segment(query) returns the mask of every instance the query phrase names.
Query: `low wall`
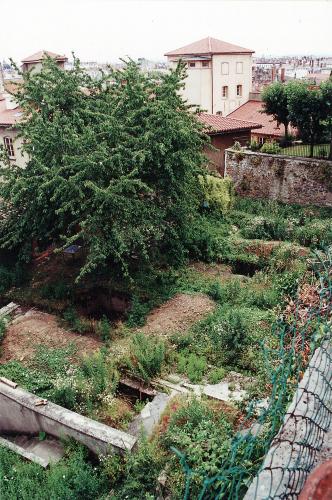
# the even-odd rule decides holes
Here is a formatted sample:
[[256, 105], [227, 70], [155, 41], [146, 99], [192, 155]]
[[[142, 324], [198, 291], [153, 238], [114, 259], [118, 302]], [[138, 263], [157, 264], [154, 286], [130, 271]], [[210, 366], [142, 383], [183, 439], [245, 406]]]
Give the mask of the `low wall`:
[[271, 199], [287, 203], [305, 205], [310, 204], [322, 206], [332, 206], [332, 161], [277, 155], [272, 155], [248, 151], [237, 151], [226, 149], [225, 174], [233, 179], [236, 191], [240, 195], [246, 197]]
[[40, 398], [18, 387], [14, 388], [0, 381], [0, 434], [37, 434], [42, 431], [50, 435], [58, 438], [71, 437], [83, 444], [95, 453], [105, 455], [110, 452], [120, 453], [132, 450], [136, 442], [136, 437], [115, 429], [66, 409], [50, 402], [45, 405], [38, 405]]
[[325, 341], [321, 347], [317, 348], [307, 368], [284, 418], [283, 423], [277, 435], [272, 442], [269, 450], [265, 457], [262, 467], [246, 493], [244, 500], [291, 499], [297, 499], [309, 473], [317, 463], [317, 459], [327, 437], [331, 435], [332, 413], [332, 346], [331, 341]]

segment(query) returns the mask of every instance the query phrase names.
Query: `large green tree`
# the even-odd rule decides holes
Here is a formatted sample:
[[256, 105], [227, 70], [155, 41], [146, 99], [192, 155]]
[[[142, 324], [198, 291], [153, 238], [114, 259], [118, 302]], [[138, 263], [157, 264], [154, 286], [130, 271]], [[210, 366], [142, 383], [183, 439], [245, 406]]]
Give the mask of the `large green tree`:
[[293, 82], [288, 87], [287, 91], [288, 95], [288, 106], [290, 119], [293, 125], [299, 129], [302, 138], [310, 143], [310, 157], [312, 157], [314, 152], [314, 145], [317, 144], [323, 133], [324, 129], [323, 121], [326, 116], [326, 108], [322, 94], [319, 88], [313, 88], [308, 84], [304, 82]]
[[1, 169], [0, 196], [4, 215], [0, 227], [0, 246], [7, 247], [19, 246], [28, 253], [33, 239], [43, 244], [55, 243], [59, 249], [76, 242], [85, 248], [86, 259], [80, 276], [101, 267], [117, 266], [126, 275], [139, 263], [168, 257], [175, 260], [183, 255], [188, 229], [197, 211], [198, 187], [197, 176], [204, 162], [203, 147], [207, 139], [194, 115], [179, 95], [185, 73], [183, 64], [164, 76], [149, 76], [142, 73], [134, 62], [128, 61], [123, 70], [114, 71], [95, 82], [82, 70], [77, 59], [72, 71], [64, 71], [48, 58], [39, 73], [22, 73], [24, 82], [18, 91], [16, 97], [24, 113], [20, 128], [25, 150], [30, 158], [25, 170], [14, 166]]
[[285, 128], [285, 137], [288, 138], [288, 129], [290, 121], [289, 115], [288, 102], [288, 95], [286, 86], [280, 82], [275, 82], [265, 88], [262, 93], [263, 108], [263, 112], [267, 114], [272, 115], [275, 120], [279, 123], [283, 124]]
[[330, 141], [330, 146], [328, 159], [332, 161], [332, 77], [330, 77], [328, 81], [324, 82], [320, 85], [320, 89], [322, 96], [324, 107], [325, 107], [326, 115], [325, 119], [326, 127], [328, 130]]

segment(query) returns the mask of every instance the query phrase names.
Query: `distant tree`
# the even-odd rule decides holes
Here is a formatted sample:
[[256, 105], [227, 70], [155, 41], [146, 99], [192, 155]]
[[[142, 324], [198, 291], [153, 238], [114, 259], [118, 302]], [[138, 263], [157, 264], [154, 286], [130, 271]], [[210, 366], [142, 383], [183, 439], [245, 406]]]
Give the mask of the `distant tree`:
[[323, 102], [326, 112], [326, 127], [328, 131], [330, 139], [330, 146], [328, 159], [332, 161], [332, 77], [330, 77], [328, 81], [324, 82], [320, 85], [320, 89], [322, 96]]
[[289, 134], [288, 129], [290, 121], [289, 117], [288, 100], [288, 96], [287, 89], [286, 85], [279, 82], [275, 82], [265, 88], [262, 93], [262, 99], [264, 104], [263, 111], [267, 114], [272, 115], [275, 120], [279, 123], [283, 124], [285, 129], [285, 137], [287, 138]]
[[323, 120], [326, 118], [326, 110], [320, 89], [314, 88], [303, 82], [292, 82], [292, 85], [288, 86], [287, 90], [288, 96], [288, 102], [289, 116], [292, 124], [298, 128], [302, 138], [310, 143], [310, 157], [312, 157], [314, 152], [314, 146], [320, 138], [324, 130]]
[[3, 217], [0, 224], [0, 246], [10, 248], [17, 246], [29, 252], [33, 238], [44, 245], [53, 242], [60, 249], [77, 242], [84, 247], [86, 258], [80, 276], [97, 269], [119, 268], [125, 276], [142, 263], [170, 259], [181, 259], [185, 252], [185, 242], [191, 222], [196, 215], [199, 185], [197, 179], [204, 161], [203, 150], [206, 139], [201, 126], [178, 94], [185, 74], [184, 64], [167, 74], [156, 77], [143, 74], [134, 62], [128, 61], [123, 70], [113, 71], [109, 77], [94, 81], [81, 68], [77, 59], [71, 71], [63, 71], [50, 59], [46, 59], [40, 73], [25, 73], [20, 76], [25, 80], [16, 97], [25, 114], [19, 128], [29, 160], [25, 169], [14, 166], [0, 170], [0, 193]]

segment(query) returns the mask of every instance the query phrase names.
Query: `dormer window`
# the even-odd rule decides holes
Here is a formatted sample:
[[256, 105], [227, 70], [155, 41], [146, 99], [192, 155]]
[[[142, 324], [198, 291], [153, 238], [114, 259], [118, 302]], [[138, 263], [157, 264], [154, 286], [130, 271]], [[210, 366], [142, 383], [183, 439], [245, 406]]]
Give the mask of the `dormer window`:
[[14, 148], [13, 139], [10, 137], [4, 137], [3, 140], [5, 149], [10, 159], [15, 159], [15, 155]]

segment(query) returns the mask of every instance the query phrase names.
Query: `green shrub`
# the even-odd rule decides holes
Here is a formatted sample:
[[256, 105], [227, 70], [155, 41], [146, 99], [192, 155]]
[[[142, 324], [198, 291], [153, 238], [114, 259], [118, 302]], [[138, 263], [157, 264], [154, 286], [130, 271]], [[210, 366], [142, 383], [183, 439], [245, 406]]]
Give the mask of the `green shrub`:
[[220, 368], [216, 368], [211, 371], [208, 375], [208, 379], [209, 383], [213, 384], [217, 384], [218, 383], [225, 377], [226, 373], [225, 369], [221, 367]]
[[260, 148], [261, 147], [259, 143], [255, 140], [251, 140], [250, 144], [249, 146], [250, 150], [254, 151], [258, 151]]
[[234, 203], [234, 189], [232, 180], [229, 178], [222, 178], [211, 175], [207, 175], [203, 176], [199, 176], [199, 182], [203, 191], [204, 202], [206, 206], [221, 213], [225, 213], [229, 211], [232, 207]]
[[64, 320], [74, 332], [76, 332], [82, 334], [89, 332], [91, 329], [91, 325], [89, 321], [84, 319], [80, 318], [78, 314], [74, 308], [68, 308], [63, 314], [63, 318]]
[[185, 352], [180, 354], [179, 353], [178, 362], [178, 371], [186, 375], [192, 383], [197, 383], [201, 382], [207, 367], [206, 359], [202, 356], [198, 356], [193, 353], [189, 354]]
[[144, 303], [140, 301], [140, 299], [135, 295], [132, 300], [131, 308], [128, 315], [127, 322], [128, 327], [136, 327], [143, 326], [145, 322], [146, 317], [151, 308], [151, 307], [148, 303]]
[[1, 342], [4, 338], [6, 332], [7, 324], [6, 320], [4, 318], [0, 318], [0, 345], [1, 343]]
[[165, 343], [152, 337], [139, 333], [134, 335], [131, 342], [130, 351], [130, 356], [126, 361], [126, 365], [133, 375], [143, 379], [145, 382], [149, 382], [153, 377], [160, 373], [165, 359]]
[[43, 469], [39, 465], [26, 461], [14, 453], [4, 448], [0, 448], [0, 470], [1, 500], [11, 500], [15, 499], [26, 500], [33, 499], [40, 500], [48, 498], [56, 500], [65, 499], [72, 500], [77, 499], [94, 500], [102, 497], [108, 493], [109, 487], [106, 477], [102, 474], [102, 470], [98, 469], [88, 462], [87, 457], [87, 453], [85, 449], [76, 445], [76, 447], [70, 451], [70, 456], [51, 466], [47, 469]]
[[[224, 414], [220, 411], [215, 413], [210, 410], [205, 402], [195, 399], [191, 399], [172, 414], [168, 429], [161, 439], [163, 446], [167, 450], [171, 447], [176, 449], [185, 457], [188, 464], [192, 471], [191, 481], [190, 498], [198, 498], [198, 493], [205, 478], [210, 477], [218, 473], [225, 459], [230, 451], [232, 430], [231, 426]], [[182, 498], [184, 485], [184, 473], [180, 463], [175, 463], [170, 471], [170, 484], [172, 489], [171, 498]]]
[[104, 342], [110, 340], [111, 334], [111, 325], [107, 317], [104, 315], [98, 323], [97, 326], [97, 332], [100, 337]]
[[62, 281], [52, 283], [48, 283], [44, 285], [40, 288], [40, 294], [43, 298], [48, 299], [60, 300], [64, 300], [70, 297], [71, 291], [69, 287], [66, 283]]
[[269, 142], [267, 141], [262, 145], [261, 150], [262, 153], [273, 154], [279, 154], [281, 153], [281, 149], [279, 145], [275, 142]]
[[115, 498], [120, 499], [133, 499], [137, 500], [144, 499], [149, 500], [157, 497], [157, 479], [165, 463], [165, 459], [158, 448], [156, 441], [149, 442], [143, 435], [138, 443], [136, 451], [132, 453], [128, 453], [125, 458], [125, 463], [122, 481], [115, 489]]

